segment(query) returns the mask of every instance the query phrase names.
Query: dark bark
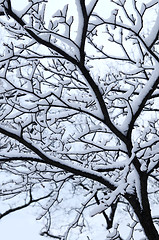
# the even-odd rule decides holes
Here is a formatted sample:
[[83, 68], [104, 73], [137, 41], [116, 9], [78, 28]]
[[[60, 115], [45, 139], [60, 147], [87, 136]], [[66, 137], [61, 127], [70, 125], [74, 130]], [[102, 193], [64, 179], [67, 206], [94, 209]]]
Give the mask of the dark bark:
[[[61, 48], [55, 45], [50, 42], [46, 41], [38, 35], [32, 30], [28, 26], [27, 28], [24, 20], [14, 13], [11, 6], [11, 0], [7, 0], [8, 5], [4, 3], [5, 13], [11, 17], [24, 28], [27, 33], [40, 44], [41, 44], [55, 51], [73, 64], [77, 66], [83, 75], [92, 90], [93, 91], [100, 106], [101, 111], [103, 115], [103, 119], [98, 119], [102, 122], [111, 130], [113, 134], [117, 136], [120, 140], [124, 142], [127, 147], [129, 157], [131, 157], [132, 143], [131, 144], [132, 130], [134, 129], [134, 125], [144, 108], [147, 102], [153, 95], [159, 83], [159, 77], [156, 78], [156, 80], [150, 90], [143, 99], [138, 107], [138, 110], [134, 114], [130, 122], [129, 129], [126, 136], [115, 126], [111, 119], [105, 102], [98, 86], [92, 78], [89, 72], [84, 65], [85, 59], [85, 53], [84, 51], [89, 17], [86, 10], [85, 1], [81, 0], [81, 6], [84, 22], [81, 39], [81, 44], [79, 48], [80, 52], [80, 59], [76, 59], [67, 53]], [[147, 184], [148, 176], [145, 172], [140, 172], [140, 163], [135, 157], [132, 163], [133, 163], [135, 167], [138, 172], [140, 178], [141, 200], [138, 199], [137, 194], [132, 195], [126, 194], [127, 199], [131, 205], [135, 213], [138, 218], [148, 240], [159, 240], [159, 235], [155, 227], [152, 219], [150, 206], [148, 198], [147, 188]], [[22, 136], [17, 135], [5, 129], [0, 128], [0, 133], [1, 133], [18, 141], [27, 147], [39, 156], [36, 161], [43, 161], [47, 164], [60, 168], [66, 171], [72, 172], [73, 174], [82, 176], [98, 182], [103, 184], [110, 189], [114, 190], [117, 187], [100, 175], [92, 171], [90, 172], [85, 169], [78, 169], [72, 165], [68, 165], [57, 160], [48, 158], [45, 154], [33, 145], [25, 140]], [[108, 229], [112, 227], [114, 215], [115, 213], [116, 205], [112, 205], [112, 211], [109, 218], [103, 210], [103, 214], [107, 222]], [[142, 38], [137, 33], [138, 38], [152, 56], [159, 62], [158, 56], [150, 49], [156, 40], [159, 32], [157, 32], [153, 42], [149, 49], [144, 43]], [[130, 28], [125, 27], [125, 29], [129, 30], [136, 35], [136, 33]], [[0, 15], [2, 16], [5, 14], [0, 11]], [[95, 196], [98, 205], [97, 195]], [[11, 96], [5, 98], [11, 98]]]
[[146, 173], [142, 172], [140, 172], [140, 176], [141, 192], [141, 203], [140, 203], [138, 198], [134, 195], [132, 195], [127, 198], [133, 209], [141, 225], [146, 236], [148, 240], [159, 240], [159, 235], [154, 225], [151, 213], [150, 205], [149, 203], [147, 189], [147, 183], [148, 177]]
[[[111, 210], [109, 218], [105, 211], [102, 211], [102, 213], [106, 221], [107, 228], [106, 226], [106, 228], [107, 230], [112, 228], [113, 224], [114, 216], [115, 216], [115, 212], [117, 208], [117, 205], [118, 201], [117, 201], [110, 206]], [[99, 206], [100, 202], [98, 198], [97, 193], [95, 193], [95, 197], [94, 195], [97, 204], [98, 204]]]

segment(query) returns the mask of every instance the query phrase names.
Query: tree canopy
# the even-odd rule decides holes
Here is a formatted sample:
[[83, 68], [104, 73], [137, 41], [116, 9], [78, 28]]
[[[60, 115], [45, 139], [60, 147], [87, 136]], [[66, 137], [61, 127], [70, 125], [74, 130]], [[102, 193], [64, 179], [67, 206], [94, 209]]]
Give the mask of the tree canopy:
[[[158, 193], [159, 167], [159, 111], [158, 107], [159, 89], [159, 23], [159, 0], [148, 1], [124, 0], [70, 0], [66, 1], [40, 0], [29, 0], [21, 3], [15, 0], [0, 0], [0, 25], [1, 29], [0, 68], [0, 177], [1, 186], [0, 198], [8, 207], [6, 211], [1, 211], [0, 218], [31, 205], [38, 209], [38, 220], [43, 219], [44, 227], [41, 231], [41, 235], [60, 240], [75, 239], [75, 235], [82, 239], [91, 239], [98, 225], [102, 230], [102, 239], [121, 239], [126, 240], [144, 238], [151, 240], [159, 240], [158, 232], [159, 218], [155, 211], [158, 205], [159, 197]], [[127, 230], [127, 236], [123, 235], [121, 216], [125, 216], [125, 226]]]

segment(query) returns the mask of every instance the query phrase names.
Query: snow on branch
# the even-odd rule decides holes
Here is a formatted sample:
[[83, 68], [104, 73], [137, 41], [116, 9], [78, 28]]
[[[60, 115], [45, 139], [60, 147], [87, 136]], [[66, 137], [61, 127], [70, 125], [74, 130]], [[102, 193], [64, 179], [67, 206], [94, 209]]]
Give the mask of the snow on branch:
[[0, 40], [1, 44], [0, 53], [0, 180], [1, 187], [0, 198], [4, 198], [6, 203], [16, 203], [14, 207], [9, 207], [0, 217], [10, 214], [33, 204], [38, 210], [38, 219], [44, 221], [44, 228], [40, 235], [53, 237], [59, 239], [74, 239], [74, 233], [82, 239], [96, 239], [94, 226], [100, 225], [102, 236], [114, 239], [125, 238], [121, 230], [122, 226], [120, 213], [124, 214], [129, 223], [127, 227], [129, 230], [128, 239], [135, 239], [136, 229], [144, 228], [141, 232], [143, 238], [158, 240], [158, 235], [150, 209], [154, 210], [154, 204], [158, 196], [158, 183], [159, 175], [158, 170], [159, 120], [158, 100], [159, 94], [159, 82], [158, 13], [158, 1], [154, 0], [147, 3], [143, 1], [114, 0], [110, 1], [94, 0], [86, 1], [70, 0], [63, 2], [39, 0], [30, 1], [19, 10], [14, 1], [0, 1], [0, 27], [2, 32]]

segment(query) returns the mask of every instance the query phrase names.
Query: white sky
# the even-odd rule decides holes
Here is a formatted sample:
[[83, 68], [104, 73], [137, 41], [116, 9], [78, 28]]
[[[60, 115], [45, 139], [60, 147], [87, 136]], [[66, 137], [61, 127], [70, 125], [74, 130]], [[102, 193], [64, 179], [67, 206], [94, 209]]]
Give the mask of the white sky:
[[0, 220], [0, 235], [1, 239], [6, 240], [45, 240], [46, 238], [47, 237], [43, 237], [39, 234], [42, 227], [42, 225], [38, 223], [35, 218], [36, 218], [31, 212], [32, 208], [28, 208], [16, 212], [9, 215]]
[[[6, 217], [0, 220], [0, 235], [1, 239], [6, 240], [44, 240], [49, 238], [41, 237], [39, 234], [40, 231], [42, 227], [43, 226], [36, 221], [36, 217], [32, 212], [32, 208], [28, 208], [22, 210], [15, 213], [13, 213]], [[16, 9], [20, 10], [29, 2], [26, 0], [22, 0], [24, 1], [18, 0], [12, 0], [12, 3], [15, 8]], [[70, 0], [61, 0], [57, 1], [53, 1], [56, 2], [56, 8], [62, 3], [67, 3], [72, 1]], [[51, 14], [51, 8], [52, 10], [51, 3], [49, 7], [50, 11], [50, 16]], [[50, 4], [52, 0], [49, 0]], [[104, 9], [105, 13], [106, 9]], [[1, 212], [1, 208], [0, 206], [0, 210]]]
[[[36, 220], [36, 215], [34, 215], [32, 207], [27, 207], [29, 208], [23, 209], [14, 213], [10, 214], [2, 219], [0, 219], [0, 238], [3, 240], [44, 240], [48, 239], [48, 238], [40, 236], [40, 230], [42, 229], [43, 225], [42, 225], [37, 221]], [[28, 2], [28, 0], [12, 0], [12, 4], [13, 4], [15, 9], [20, 10], [24, 8], [24, 7]], [[0, 213], [2, 210], [2, 206], [0, 206]]]

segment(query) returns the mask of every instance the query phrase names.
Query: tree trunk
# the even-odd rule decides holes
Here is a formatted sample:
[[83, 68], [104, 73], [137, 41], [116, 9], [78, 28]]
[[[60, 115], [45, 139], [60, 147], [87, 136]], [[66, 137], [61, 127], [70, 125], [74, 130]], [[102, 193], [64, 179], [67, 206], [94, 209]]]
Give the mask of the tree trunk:
[[132, 195], [127, 198], [134, 210], [135, 214], [136, 214], [141, 225], [143, 229], [148, 240], [159, 240], [159, 235], [155, 227], [152, 219], [150, 206], [148, 198], [147, 189], [147, 174], [142, 172], [141, 174], [140, 172], [140, 177], [141, 183], [140, 181], [141, 187], [141, 197], [142, 207], [138, 200], [137, 196], [133, 195], [132, 197]]
[[159, 235], [156, 229], [152, 220], [152, 218], [150, 214], [148, 213], [150, 212], [146, 212], [145, 211], [141, 212], [138, 216], [140, 223], [145, 233], [145, 234], [149, 240], [159, 240]]
[[130, 204], [131, 202], [131, 206], [132, 206], [134, 211], [137, 216], [140, 223], [143, 229], [148, 240], [159, 240], [159, 235], [154, 225], [152, 218], [150, 209], [146, 208], [148, 209], [142, 209], [142, 211], [138, 201], [135, 199], [136, 200], [129, 199]]

